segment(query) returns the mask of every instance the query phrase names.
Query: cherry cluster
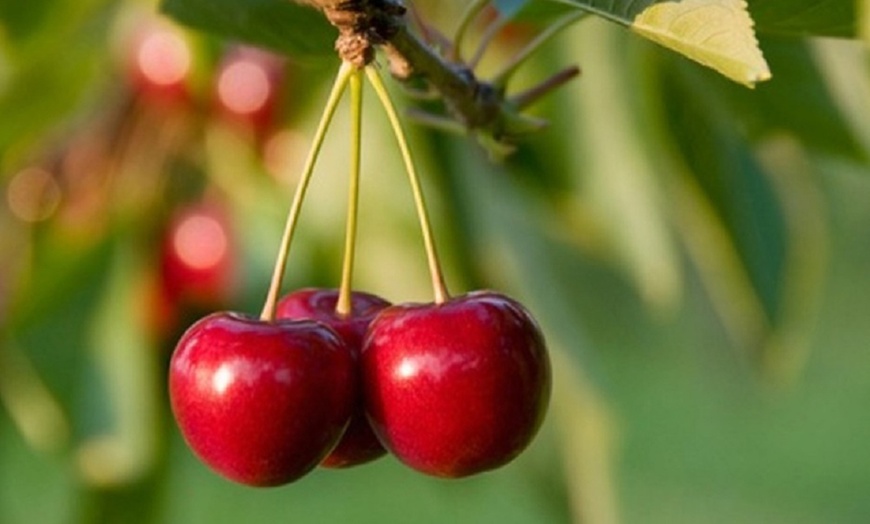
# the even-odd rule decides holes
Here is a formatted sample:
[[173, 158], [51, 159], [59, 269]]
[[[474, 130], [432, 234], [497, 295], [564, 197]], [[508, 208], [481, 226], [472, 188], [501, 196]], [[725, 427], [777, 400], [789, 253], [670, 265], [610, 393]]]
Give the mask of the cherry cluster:
[[385, 448], [406, 464], [423, 473], [443, 477], [463, 477], [502, 466], [518, 455], [530, 442], [542, 421], [549, 397], [549, 367], [543, 338], [533, 319], [519, 303], [497, 293], [484, 291], [453, 298], [442, 304], [391, 304], [375, 295], [354, 291], [353, 310], [347, 317], [336, 313], [337, 289], [303, 289], [285, 296], [278, 305], [278, 320], [267, 322], [233, 313], [215, 313], [194, 324], [181, 339], [171, 361], [170, 388], [173, 411], [187, 442], [203, 461], [228, 478], [252, 486], [274, 486], [294, 481], [318, 466], [341, 468], [365, 463], [384, 455]]
[[[295, 481], [317, 467], [342, 468], [369, 462], [389, 452], [413, 469], [434, 476], [452, 478], [468, 476], [503, 466], [515, 458], [533, 439], [546, 413], [551, 387], [550, 366], [543, 336], [534, 319], [521, 304], [495, 291], [478, 291], [451, 298], [444, 284], [420, 186], [396, 112], [375, 68], [344, 64], [338, 74], [290, 210], [268, 296], [260, 318], [232, 312], [215, 312], [194, 323], [179, 340], [169, 365], [170, 404], [182, 434], [193, 451], [209, 466], [231, 480], [254, 486], [275, 486]], [[392, 305], [376, 295], [352, 290], [361, 131], [360, 126], [363, 71], [380, 98], [393, 127], [409, 175], [428, 256], [435, 301]], [[347, 231], [342, 281], [339, 289], [306, 288], [279, 297], [284, 268], [305, 190], [334, 110], [348, 84], [351, 89], [353, 131]]]

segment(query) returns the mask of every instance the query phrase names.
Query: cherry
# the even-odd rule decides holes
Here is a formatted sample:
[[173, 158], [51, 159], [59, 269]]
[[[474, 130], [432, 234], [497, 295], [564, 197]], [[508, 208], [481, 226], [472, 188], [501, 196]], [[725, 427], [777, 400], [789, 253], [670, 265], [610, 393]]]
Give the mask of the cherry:
[[185, 101], [189, 95], [187, 84], [193, 61], [191, 48], [181, 32], [173, 26], [162, 22], [149, 20], [138, 25], [130, 43], [126, 63], [130, 80], [134, 91], [153, 101], [171, 104]]
[[178, 210], [171, 218], [162, 238], [160, 267], [162, 283], [167, 298], [173, 302], [204, 307], [221, 306], [227, 301], [235, 284], [236, 248], [233, 244], [233, 236], [225, 210], [213, 203], [199, 203], [186, 206]]
[[511, 461], [530, 443], [542, 421], [548, 404], [551, 384], [550, 367], [543, 337], [531, 315], [517, 301], [493, 292], [481, 291], [450, 299], [440, 304], [408, 304], [391, 306], [380, 313], [371, 324], [360, 355], [366, 410], [373, 429], [385, 447], [410, 467], [427, 474], [442, 477], [462, 477], [497, 468]]
[[333, 330], [320, 322], [287, 320], [264, 321], [232, 313], [221, 312], [207, 316], [190, 327], [180, 340], [172, 357], [169, 373], [170, 402], [177, 422], [187, 443], [206, 464], [229, 479], [252, 486], [273, 486], [294, 481], [316, 467], [336, 444], [347, 426], [353, 408], [356, 389], [353, 357], [349, 349]]
[[256, 48], [243, 46], [232, 49], [224, 58], [217, 74], [215, 86], [215, 94], [219, 110], [224, 117], [237, 124], [254, 132], [255, 136], [262, 138], [271, 131], [279, 106], [284, 79], [284, 63], [278, 56]]
[[182, 204], [169, 218], [160, 233], [158, 254], [153, 277], [145, 289], [148, 305], [146, 312], [149, 329], [160, 342], [160, 347], [171, 347], [181, 334], [184, 325], [200, 317], [205, 312], [223, 308], [231, 299], [238, 285], [238, 249], [226, 210], [217, 200]]
[[[368, 326], [377, 313], [391, 304], [387, 301], [374, 295], [358, 291], [352, 293], [352, 309], [349, 315], [341, 315], [336, 310], [339, 294], [339, 290], [327, 289], [305, 288], [284, 296], [277, 306], [277, 318], [300, 319], [312, 319], [320, 321], [328, 325], [336, 331], [348, 346], [357, 359]], [[321, 466], [333, 468], [342, 468], [366, 463], [378, 458], [386, 452], [372, 431], [365, 417], [361, 396], [359, 394], [356, 411], [352, 416], [350, 424], [336, 448], [326, 457]]]

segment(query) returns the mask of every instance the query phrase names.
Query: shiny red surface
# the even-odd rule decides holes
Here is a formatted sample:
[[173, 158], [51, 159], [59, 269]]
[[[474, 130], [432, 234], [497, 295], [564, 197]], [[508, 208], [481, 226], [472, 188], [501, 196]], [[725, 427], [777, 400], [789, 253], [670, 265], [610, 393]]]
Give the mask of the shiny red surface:
[[180, 430], [192, 450], [208, 465], [229, 479], [253, 486], [273, 486], [296, 480], [315, 467], [335, 445], [347, 426], [354, 404], [356, 390], [354, 361], [350, 351], [333, 330], [318, 322], [282, 320], [270, 323], [230, 313], [216, 313], [202, 319], [188, 329], [179, 342], [170, 363], [169, 382], [170, 402]]
[[461, 477], [500, 467], [513, 459], [529, 444], [541, 424], [548, 404], [551, 385], [550, 365], [542, 335], [534, 320], [520, 304], [504, 296], [491, 292], [478, 292], [451, 299], [442, 305], [426, 304], [395, 305], [382, 311], [372, 323], [361, 353], [362, 376], [368, 417], [381, 442], [404, 463], [421, 472], [440, 477]]
[[[354, 356], [358, 356], [365, 333], [373, 317], [381, 310], [390, 305], [386, 300], [371, 294], [360, 292], [352, 292], [352, 313], [345, 317], [338, 315], [335, 310], [339, 290], [327, 289], [305, 288], [294, 292], [282, 298], [277, 307], [277, 318], [302, 319], [315, 319], [327, 324], [337, 332], [347, 344]], [[349, 425], [338, 445], [324, 460], [321, 465], [325, 467], [338, 468], [353, 466], [369, 462], [385, 454], [385, 450], [372, 431], [364, 415], [361, 390], [358, 396], [357, 407]]]

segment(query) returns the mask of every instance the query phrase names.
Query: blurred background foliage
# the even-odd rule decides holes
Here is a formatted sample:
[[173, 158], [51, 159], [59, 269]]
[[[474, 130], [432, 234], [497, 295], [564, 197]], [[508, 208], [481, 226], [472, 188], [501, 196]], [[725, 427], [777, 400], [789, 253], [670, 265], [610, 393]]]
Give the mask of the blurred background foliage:
[[[291, 486], [266, 491], [237, 486], [213, 475], [189, 453], [170, 418], [165, 393], [165, 366], [177, 336], [193, 319], [212, 309], [260, 310], [289, 199], [337, 60], [329, 53], [332, 34], [313, 12], [289, 24], [271, 10], [297, 9], [265, 0], [247, 1], [251, 16], [218, 32], [249, 36], [259, 44], [303, 50], [288, 58], [180, 27], [161, 15], [154, 3], [116, 0], [1, 0], [0, 11], [0, 523], [136, 522], [306, 522], [861, 523], [870, 520], [870, 416], [870, 323], [870, 171], [870, 73], [866, 45], [857, 40], [808, 37], [813, 19], [839, 37], [855, 36], [860, 8], [844, 0], [824, 17], [777, 18], [779, 2], [759, 3], [759, 36], [774, 79], [750, 91], [605, 21], [584, 18], [543, 48], [518, 73], [509, 89], [522, 90], [566, 65], [580, 64], [584, 76], [530, 109], [552, 123], [502, 163], [493, 163], [473, 140], [412, 126], [414, 144], [430, 198], [450, 286], [455, 293], [490, 286], [521, 299], [540, 319], [552, 350], [556, 384], [549, 417], [533, 446], [515, 462], [495, 472], [456, 482], [424, 478], [389, 458], [347, 471], [317, 471]], [[408, 187], [386, 121], [370, 95], [366, 101], [364, 169], [357, 287], [396, 301], [429, 300], [426, 267]], [[290, 261], [286, 288], [338, 285], [349, 130], [346, 114], [339, 112], [318, 168]], [[478, 68], [485, 78], [553, 19], [534, 10], [503, 27]], [[421, 18], [448, 33], [465, 5], [458, 1], [417, 4]], [[177, 18], [191, 21], [182, 8], [230, 9], [235, 2], [172, 1]], [[470, 48], [500, 15], [490, 10], [469, 35]], [[502, 1], [498, 7], [511, 13], [518, 3]]]

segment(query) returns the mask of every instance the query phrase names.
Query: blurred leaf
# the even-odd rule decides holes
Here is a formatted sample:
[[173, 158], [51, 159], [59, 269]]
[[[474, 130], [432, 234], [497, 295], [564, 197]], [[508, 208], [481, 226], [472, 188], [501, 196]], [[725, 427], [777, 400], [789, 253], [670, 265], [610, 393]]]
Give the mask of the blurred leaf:
[[[562, 104], [561, 110], [570, 123], [575, 137], [561, 153], [568, 158], [569, 168], [576, 178], [573, 194], [564, 197], [561, 219], [576, 226], [584, 221], [592, 222], [604, 254], [625, 272], [648, 304], [665, 311], [672, 310], [679, 300], [682, 286], [681, 263], [668, 226], [666, 195], [662, 193], [655, 163], [648, 153], [646, 143], [648, 130], [631, 99], [638, 86], [625, 52], [627, 35], [610, 24], [599, 23], [587, 26], [586, 31], [573, 34], [565, 44], [565, 49], [596, 49], [584, 61], [584, 66], [598, 73], [584, 80], [584, 86], [574, 98]], [[584, 154], [576, 154], [582, 146]]]
[[[668, 121], [670, 136], [688, 170], [674, 178], [675, 218], [691, 257], [710, 294], [711, 300], [737, 347], [748, 350], [766, 378], [790, 381], [796, 377], [804, 363], [808, 329], [818, 307], [820, 283], [824, 273], [825, 236], [820, 198], [801, 164], [799, 148], [765, 148], [773, 152], [763, 156], [747, 142], [738, 123], [729, 117], [735, 113], [711, 85], [704, 88], [703, 72], [680, 65], [664, 75], [665, 117]], [[777, 135], [772, 134], [762, 145], [776, 143]], [[779, 135], [779, 142], [794, 140], [792, 135]]]
[[777, 73], [776, 77], [753, 92], [735, 88], [710, 75], [692, 72], [695, 90], [714, 94], [728, 105], [729, 118], [737, 118], [750, 139], [757, 141], [766, 139], [784, 132], [794, 136], [809, 150], [859, 160], [866, 160], [867, 153], [848, 124], [842, 108], [838, 105], [809, 43], [799, 39], [774, 37], [761, 40], [773, 68]]
[[12, 339], [5, 339], [0, 347], [0, 402], [5, 407], [25, 441], [35, 450], [43, 452], [57, 451], [67, 444], [70, 432], [69, 423], [56, 398], [39, 375], [26, 355]]
[[6, 35], [13, 41], [25, 38], [41, 27], [47, 15], [60, 4], [62, 0], [32, 0], [25, 2], [13, 0], [0, 0], [0, 19]]
[[141, 299], [143, 260], [129, 240], [119, 239], [114, 245], [111, 265], [100, 302], [93, 310], [90, 347], [91, 365], [88, 369], [93, 374], [84, 384], [87, 413], [79, 416], [80, 421], [90, 421], [91, 427], [82, 428], [86, 439], [79, 446], [77, 457], [81, 474], [88, 483], [102, 487], [117, 487], [142, 479], [155, 464], [157, 447], [157, 438], [160, 428], [158, 402], [161, 397], [158, 393], [157, 349], [145, 327], [146, 312]]
[[750, 12], [755, 20], [759, 32], [811, 36], [855, 37], [857, 28], [855, 0], [748, 0]]
[[287, 0], [163, 0], [161, 10], [181, 23], [210, 32], [220, 37], [266, 47], [296, 58], [311, 59], [333, 54], [333, 44], [336, 34], [322, 14], [314, 9], [302, 6]]
[[67, 299], [76, 295], [79, 290], [86, 286], [89, 293], [96, 291], [93, 282], [99, 279], [106, 268], [109, 252], [109, 244], [104, 238], [96, 239], [90, 243], [70, 241], [62, 235], [43, 232], [35, 241], [32, 269], [22, 279], [21, 286], [13, 297], [8, 318], [4, 319], [5, 326], [14, 332], [34, 329], [56, 313], [56, 309], [63, 304], [58, 301], [59, 296]]
[[761, 166], [740, 136], [728, 111], [712, 92], [698, 88], [697, 72], [688, 68], [679, 68], [665, 81], [666, 87], [664, 91], [670, 134], [691, 171], [694, 180], [709, 200], [717, 217], [725, 226], [763, 308], [768, 322], [773, 322], [779, 310], [787, 233], [775, 194]]
[[[821, 39], [813, 42], [810, 51], [820, 75], [824, 80], [830, 102], [837, 107], [830, 110], [831, 114], [837, 113], [843, 121], [843, 125], [847, 124], [860, 148], [851, 158], [862, 162], [866, 160], [870, 149], [870, 120], [866, 117], [870, 112], [870, 68], [867, 60], [866, 47], [863, 43], [831, 39]], [[828, 135], [845, 136], [829, 126], [825, 126], [828, 130], [825, 134], [819, 133], [815, 137], [826, 144]], [[847, 151], [853, 139], [849, 137], [838, 143], [841, 148]], [[810, 150], [817, 151], [813, 143], [803, 139], [805, 147]]]
[[46, 138], [48, 131], [81, 106], [86, 94], [98, 84], [98, 79], [107, 63], [106, 32], [111, 8], [106, 6], [107, 0], [90, 0], [77, 3], [61, 3], [44, 19], [38, 31], [34, 30], [28, 41], [8, 47], [11, 74], [0, 90], [0, 114], [3, 114], [4, 125], [0, 127], [0, 168], [7, 168], [10, 162], [20, 161], [12, 153], [23, 156], [32, 142]]

